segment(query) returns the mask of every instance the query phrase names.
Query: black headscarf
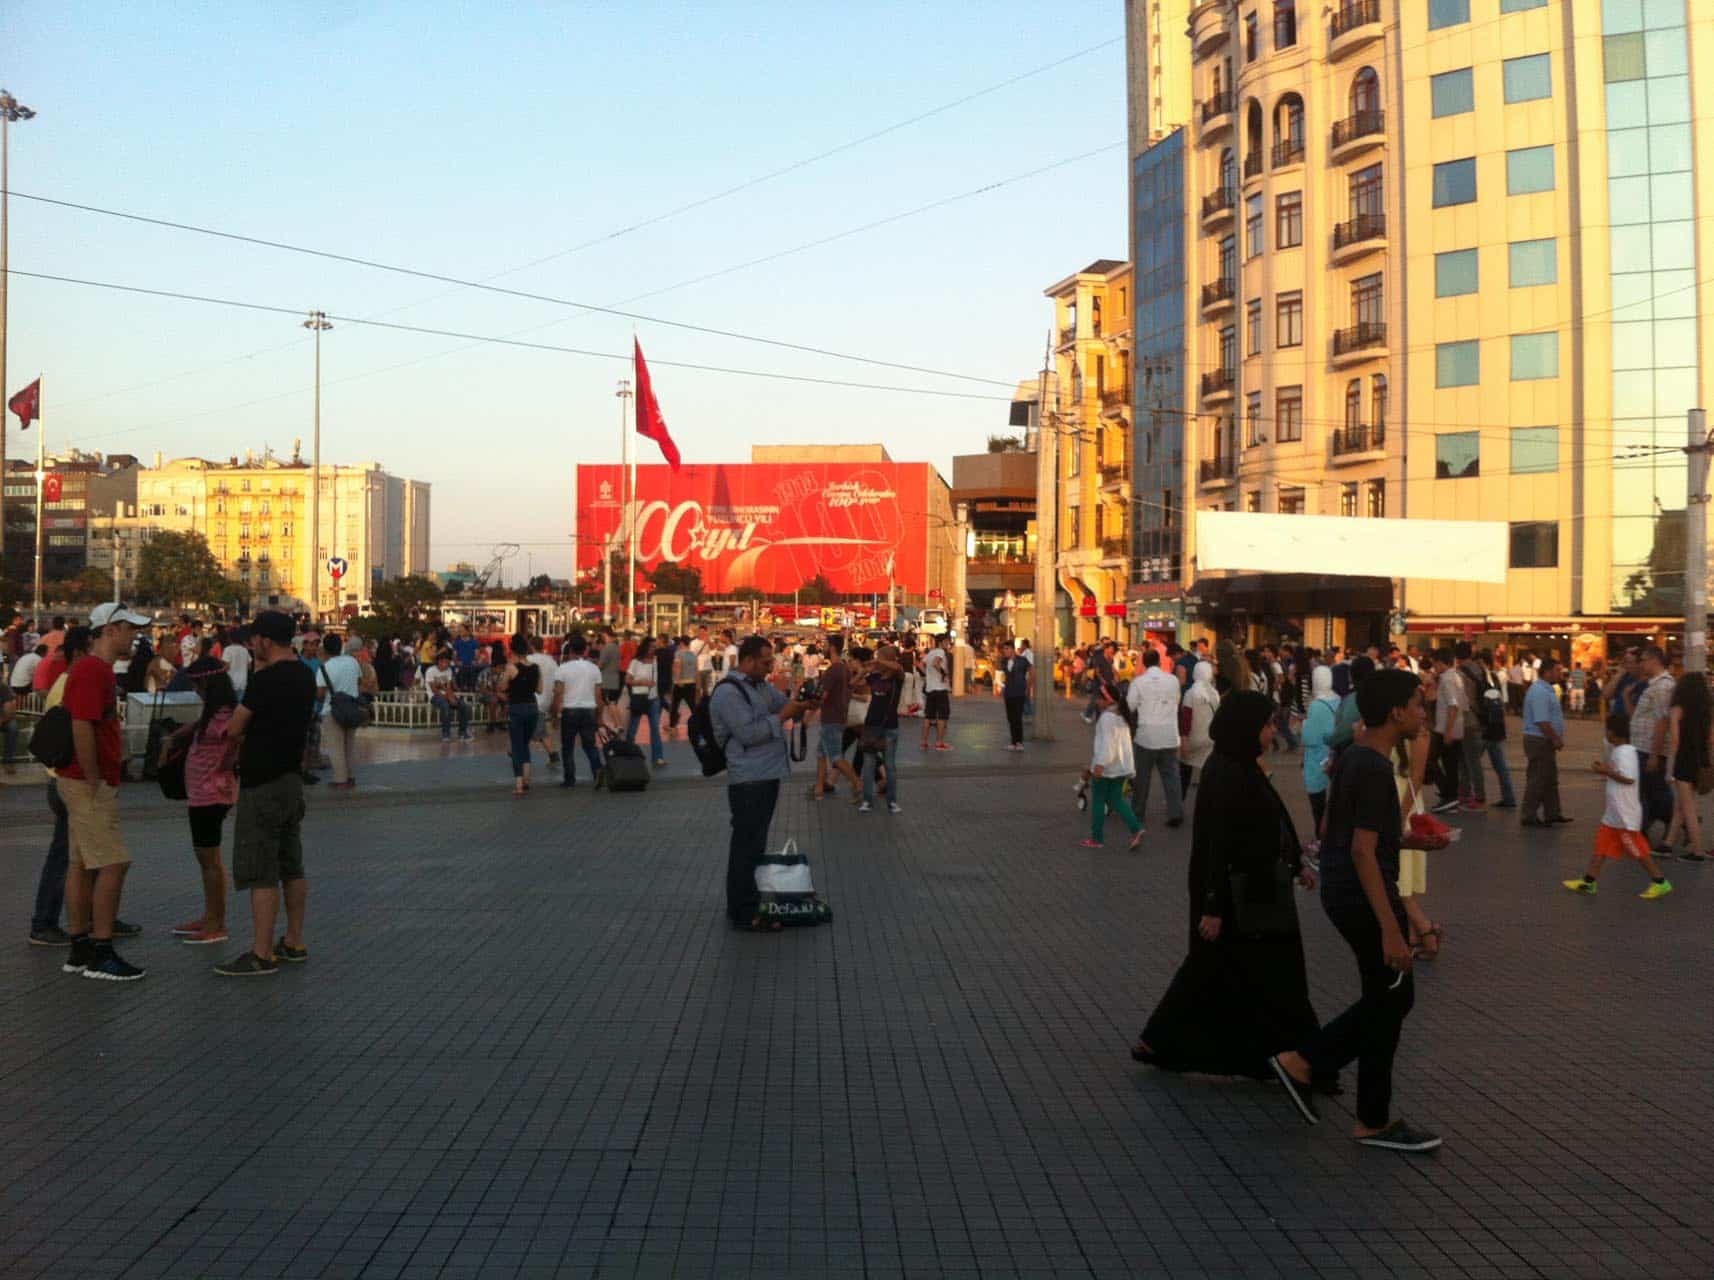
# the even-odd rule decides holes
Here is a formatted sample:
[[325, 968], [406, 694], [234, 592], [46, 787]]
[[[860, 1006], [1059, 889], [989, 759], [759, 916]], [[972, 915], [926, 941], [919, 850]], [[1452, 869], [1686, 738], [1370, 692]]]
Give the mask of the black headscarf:
[[1238, 690], [1223, 699], [1211, 722], [1210, 733], [1216, 753], [1243, 762], [1254, 761], [1261, 753], [1259, 738], [1263, 727], [1272, 719], [1276, 709], [1271, 699], [1255, 690]]

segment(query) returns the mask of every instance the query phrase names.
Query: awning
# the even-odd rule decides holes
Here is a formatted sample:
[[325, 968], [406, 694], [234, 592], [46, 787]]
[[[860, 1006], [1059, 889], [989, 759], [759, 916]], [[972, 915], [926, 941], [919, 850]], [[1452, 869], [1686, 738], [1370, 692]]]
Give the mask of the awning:
[[1287, 614], [1386, 612], [1392, 610], [1392, 580], [1384, 577], [1335, 576], [1308, 574], [1253, 573], [1219, 577], [1202, 577], [1194, 583], [1191, 594], [1204, 602], [1205, 611]]

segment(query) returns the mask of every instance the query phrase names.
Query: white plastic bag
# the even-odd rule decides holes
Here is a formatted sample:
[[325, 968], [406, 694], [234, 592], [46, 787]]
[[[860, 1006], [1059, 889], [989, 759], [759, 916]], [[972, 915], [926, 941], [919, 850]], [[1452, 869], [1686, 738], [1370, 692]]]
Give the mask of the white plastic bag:
[[798, 851], [795, 839], [789, 839], [779, 853], [765, 856], [758, 864], [755, 871], [755, 880], [758, 892], [764, 895], [808, 895], [814, 892], [809, 863]]

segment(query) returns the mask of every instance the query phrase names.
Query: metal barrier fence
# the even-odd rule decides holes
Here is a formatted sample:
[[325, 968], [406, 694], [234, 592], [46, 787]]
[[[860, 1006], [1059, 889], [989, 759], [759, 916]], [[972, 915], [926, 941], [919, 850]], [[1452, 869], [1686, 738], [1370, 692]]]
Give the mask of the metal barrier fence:
[[[420, 688], [374, 694], [370, 707], [370, 727], [393, 729], [439, 729], [439, 712], [432, 704], [426, 691]], [[45, 692], [30, 692], [16, 699], [18, 719], [20, 723], [20, 745], [27, 743], [30, 730], [44, 712]], [[120, 724], [130, 729], [129, 719], [148, 708], [145, 703], [121, 697], [117, 707]], [[478, 718], [485, 707], [480, 695], [465, 693], [464, 697], [471, 705], [473, 719]], [[147, 721], [139, 716], [139, 727], [146, 731]]]

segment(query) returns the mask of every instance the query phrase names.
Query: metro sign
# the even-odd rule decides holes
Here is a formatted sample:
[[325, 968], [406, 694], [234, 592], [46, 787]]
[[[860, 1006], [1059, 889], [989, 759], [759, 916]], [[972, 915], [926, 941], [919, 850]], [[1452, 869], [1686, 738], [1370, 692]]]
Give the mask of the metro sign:
[[348, 561], [341, 557], [330, 557], [326, 563], [326, 568], [330, 577], [337, 582], [348, 572], [349, 566]]

